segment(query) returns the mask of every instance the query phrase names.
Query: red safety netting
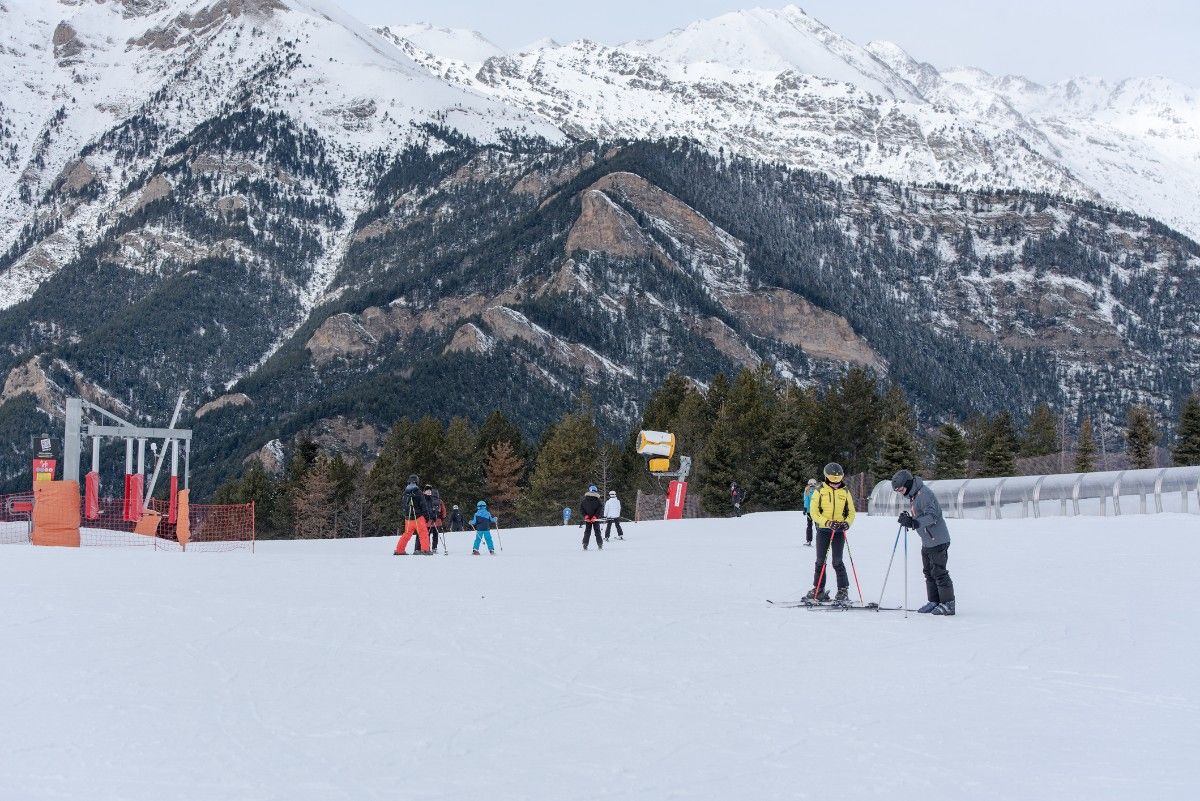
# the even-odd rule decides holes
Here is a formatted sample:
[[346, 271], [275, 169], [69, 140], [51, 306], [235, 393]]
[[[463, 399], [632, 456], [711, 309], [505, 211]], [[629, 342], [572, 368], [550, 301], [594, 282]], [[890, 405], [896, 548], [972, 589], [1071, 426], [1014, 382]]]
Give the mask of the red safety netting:
[[22, 494], [0, 495], [0, 544], [29, 543], [31, 539], [32, 523], [31, 525], [33, 498], [32, 492]]
[[[138, 523], [126, 520], [126, 506], [123, 498], [98, 498], [91, 504], [81, 498], [80, 546], [118, 546], [195, 551], [221, 551], [253, 547], [255, 539], [254, 504], [226, 505], [188, 503], [183, 490], [179, 498], [175, 523], [171, 521], [169, 501], [153, 499]], [[0, 495], [0, 543], [30, 543], [33, 494]]]

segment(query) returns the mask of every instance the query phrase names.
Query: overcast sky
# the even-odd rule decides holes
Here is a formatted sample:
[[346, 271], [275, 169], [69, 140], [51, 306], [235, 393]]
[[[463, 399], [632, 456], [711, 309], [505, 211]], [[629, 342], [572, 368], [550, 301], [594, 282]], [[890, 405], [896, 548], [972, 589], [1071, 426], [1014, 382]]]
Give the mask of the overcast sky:
[[[839, 33], [862, 45], [874, 39], [896, 42], [917, 58], [938, 66], [973, 65], [995, 73], [1016, 73], [1044, 83], [1083, 74], [1115, 79], [1134, 76], [1165, 75], [1200, 89], [1200, 0], [808, 0], [797, 4]], [[482, 0], [336, 0], [360, 19], [371, 24], [422, 22], [477, 30], [504, 49], [515, 49], [548, 35], [562, 42], [584, 37], [609, 44], [640, 38], [652, 38], [696, 20], [751, 6], [782, 7], [786, 2], [720, 0]]]

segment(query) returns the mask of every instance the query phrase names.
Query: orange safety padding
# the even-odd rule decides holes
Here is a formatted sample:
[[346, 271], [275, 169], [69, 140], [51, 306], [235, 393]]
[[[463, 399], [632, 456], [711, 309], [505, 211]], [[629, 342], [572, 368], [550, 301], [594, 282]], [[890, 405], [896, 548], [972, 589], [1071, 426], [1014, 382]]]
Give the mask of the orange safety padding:
[[146, 536], [155, 536], [162, 517], [160, 513], [150, 510], [146, 510], [135, 524], [134, 533]]
[[32, 518], [33, 529], [31, 538], [32, 544], [44, 546], [80, 547], [81, 499], [78, 481], [38, 481], [34, 487], [34, 500]]
[[181, 547], [185, 549], [190, 539], [189, 497], [190, 489], [183, 489], [178, 492], [177, 499], [177, 514], [176, 533], [177, 539]]

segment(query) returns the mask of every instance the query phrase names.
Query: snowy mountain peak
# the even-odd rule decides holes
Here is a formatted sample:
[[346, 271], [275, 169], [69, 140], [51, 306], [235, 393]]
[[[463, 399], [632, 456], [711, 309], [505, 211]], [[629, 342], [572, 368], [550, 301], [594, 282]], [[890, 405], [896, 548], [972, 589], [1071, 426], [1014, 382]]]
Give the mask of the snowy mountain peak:
[[389, 40], [404, 39], [411, 43], [417, 48], [444, 59], [448, 59], [474, 65], [481, 64], [489, 58], [505, 55], [505, 51], [478, 32], [471, 30], [440, 27], [424, 23], [389, 25], [376, 29]]
[[777, 73], [789, 70], [834, 81], [852, 84], [874, 93], [899, 99], [920, 101], [920, 95], [912, 85], [870, 52], [838, 34], [793, 4], [780, 9], [757, 8], [729, 13], [677, 29], [658, 39], [637, 41], [625, 45], [626, 49], [654, 55], [669, 61], [687, 64], [715, 62], [736, 69]]

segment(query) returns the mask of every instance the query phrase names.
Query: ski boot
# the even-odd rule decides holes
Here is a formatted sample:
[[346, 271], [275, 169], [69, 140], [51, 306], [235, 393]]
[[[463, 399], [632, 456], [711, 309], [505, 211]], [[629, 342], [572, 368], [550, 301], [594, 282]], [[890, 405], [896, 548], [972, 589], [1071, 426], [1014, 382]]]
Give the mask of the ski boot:
[[395, 551], [393, 555], [396, 556], [401, 556], [406, 555], [408, 554], [404, 551]]
[[472, 552], [473, 555], [480, 555], [480, 551], [477, 549], [473, 549]]
[[936, 609], [939, 604], [935, 602], [928, 602], [917, 610], [917, 612], [923, 614], [932, 613]]
[[496, 554], [495, 550], [489, 550], [489, 554], [493, 556]]
[[622, 540], [623, 542], [623, 535], [618, 535], [618, 540]]
[[849, 605], [849, 599], [848, 588], [839, 588], [834, 599], [834, 603], [841, 605]]
[[804, 603], [811, 605], [829, 601], [830, 597], [827, 591], [823, 590], [818, 591], [816, 588], [812, 588], [802, 599]]
[[955, 615], [955, 600], [951, 600], [946, 602], [938, 604], [930, 613], [934, 615], [945, 616], [951, 616]]

